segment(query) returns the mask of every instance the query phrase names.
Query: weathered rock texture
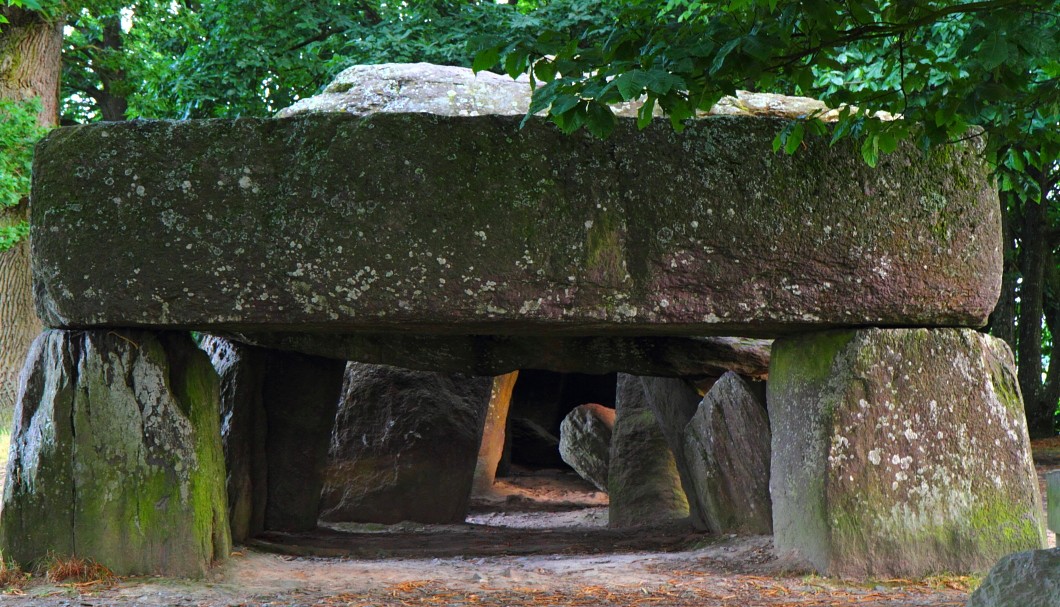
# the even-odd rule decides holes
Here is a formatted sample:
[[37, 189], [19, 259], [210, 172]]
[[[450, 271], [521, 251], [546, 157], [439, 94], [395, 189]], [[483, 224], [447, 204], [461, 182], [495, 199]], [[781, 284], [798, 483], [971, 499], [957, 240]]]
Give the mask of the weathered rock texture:
[[994, 566], [967, 603], [967, 607], [1060, 607], [1060, 549], [1021, 552], [1004, 557]]
[[[517, 80], [487, 72], [476, 73], [467, 68], [420, 63], [408, 64], [393, 63], [353, 66], [340, 73], [321, 94], [302, 100], [277, 112], [277, 118], [307, 113], [338, 112], [357, 114], [423, 112], [442, 115], [469, 116], [488, 114], [524, 115], [528, 111], [532, 89], [528, 78], [522, 76]], [[701, 117], [711, 115], [764, 115], [801, 118], [818, 112], [826, 120], [833, 120], [838, 114], [816, 99], [743, 91], [737, 91], [736, 95], [723, 97], [710, 111], [697, 113]], [[618, 116], [636, 117], [641, 104], [638, 100], [611, 106]], [[661, 116], [661, 110], [656, 106], [654, 115]], [[877, 113], [885, 118], [890, 118], [887, 113]]]
[[1048, 528], [1055, 533], [1060, 534], [1060, 470], [1054, 470], [1046, 475], [1047, 483], [1047, 494]]
[[768, 534], [772, 532], [772, 514], [769, 489], [770, 449], [770, 429], [765, 407], [752, 392], [747, 383], [737, 374], [730, 372], [722, 377], [708, 392], [684, 432], [684, 452], [698, 504], [707, 527], [714, 533], [738, 532]]
[[619, 373], [617, 382], [616, 419], [610, 448], [608, 485], [609, 501], [609, 527], [628, 527], [684, 518], [689, 515], [689, 507], [673, 455], [652, 411], [648, 406], [640, 378]]
[[503, 455], [506, 441], [506, 431], [509, 408], [513, 390], [518, 377], [518, 371], [494, 377], [491, 387], [488, 405], [474, 474], [473, 489], [479, 493], [487, 493], [494, 484]]
[[224, 451], [229, 518], [233, 543], [241, 543], [264, 530], [267, 478], [267, 455], [266, 451], [267, 417], [265, 412], [262, 389], [268, 352], [214, 336], [207, 336], [200, 346], [208, 355], [220, 379], [221, 438]]
[[267, 482], [265, 513], [265, 528], [271, 530], [294, 531], [311, 530], [317, 526], [321, 505], [321, 491], [324, 483], [329, 447], [344, 379], [346, 364], [342, 361], [279, 351], [266, 351], [261, 391], [267, 420], [266, 440]]
[[227, 557], [230, 547], [218, 413], [218, 380], [207, 358], [186, 335], [131, 331], [83, 332], [47, 331], [35, 340], [23, 371], [0, 524], [2, 555], [25, 565], [51, 554], [95, 559], [121, 575], [164, 573], [177, 576], [202, 576], [214, 561]]
[[1031, 459], [1025, 418], [1011, 354], [1004, 342], [967, 329], [870, 330], [816, 333], [775, 342], [767, 391], [773, 435], [771, 477], [775, 547], [781, 552], [794, 552], [823, 573], [855, 576], [898, 576], [985, 571], [1002, 555], [1044, 545], [1039, 489]]
[[466, 516], [483, 426], [491, 390], [491, 379], [408, 370], [389, 367], [351, 363], [347, 368], [343, 395], [336, 421], [322, 501], [322, 519], [330, 521], [351, 521], [389, 524], [407, 520], [428, 523], [462, 523]]
[[608, 488], [609, 452], [615, 421], [615, 410], [595, 403], [589, 403], [577, 407], [564, 418], [560, 428], [559, 451], [561, 458], [583, 478], [605, 492]]
[[694, 386], [687, 381], [677, 378], [641, 377], [640, 379], [648, 407], [654, 414], [660, 429], [674, 457], [684, 492], [687, 498], [692, 523], [697, 529], [706, 530], [710, 529], [703, 505], [699, 502], [694, 473], [690, 466], [686, 456], [685, 441], [685, 431], [700, 406], [702, 397]]
[[373, 364], [384, 364], [413, 369], [464, 373], [476, 375], [498, 375], [521, 369], [532, 369], [566, 373], [601, 374], [619, 371], [637, 375], [658, 376], [700, 376], [719, 377], [729, 369], [748, 377], [763, 378], [768, 374], [770, 340], [727, 337], [559, 337], [481, 335], [328, 334], [278, 332], [231, 334], [234, 339], [255, 345]]
[[343, 71], [320, 94], [301, 100], [277, 113], [276, 117], [287, 117], [302, 113], [323, 112], [340, 112], [352, 114], [397, 113], [421, 112], [454, 116], [471, 116], [491, 114], [524, 115], [528, 109], [531, 87], [528, 80], [514, 80], [509, 77], [486, 72], [475, 73], [467, 68], [417, 63], [413, 64], [389, 64], [353, 66]]
[[632, 119], [623, 119], [606, 142], [583, 133], [567, 137], [543, 119], [514, 116], [449, 117], [424, 114], [310, 114], [291, 118], [94, 124], [57, 129], [36, 148], [32, 210], [33, 269], [40, 314], [48, 326], [70, 328], [114, 325], [256, 331], [561, 335], [769, 335], [835, 325], [982, 325], [996, 301], [1001, 275], [999, 204], [973, 141], [923, 154], [912, 145], [904, 146], [870, 170], [853, 143], [811, 139], [799, 155], [775, 155], [770, 143], [786, 122], [776, 117], [721, 116], [695, 121], [679, 135], [663, 120], [639, 131]]

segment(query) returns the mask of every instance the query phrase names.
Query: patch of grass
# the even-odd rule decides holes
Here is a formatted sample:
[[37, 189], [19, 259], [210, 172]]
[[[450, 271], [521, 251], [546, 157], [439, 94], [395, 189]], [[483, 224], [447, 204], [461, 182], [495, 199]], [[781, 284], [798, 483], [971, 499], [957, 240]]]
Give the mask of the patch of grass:
[[26, 573], [16, 564], [9, 562], [0, 555], [0, 593], [2, 593], [20, 590], [30, 576]]
[[99, 584], [109, 584], [116, 580], [113, 572], [103, 565], [98, 563], [91, 559], [87, 559], [75, 556], [60, 556], [50, 555], [41, 565], [45, 578], [51, 583], [70, 583], [77, 586], [87, 586]]

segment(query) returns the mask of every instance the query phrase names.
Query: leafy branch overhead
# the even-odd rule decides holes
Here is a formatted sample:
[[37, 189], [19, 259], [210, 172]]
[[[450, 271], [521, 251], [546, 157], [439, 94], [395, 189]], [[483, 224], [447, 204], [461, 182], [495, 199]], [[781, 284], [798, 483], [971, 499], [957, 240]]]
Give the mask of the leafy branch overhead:
[[[922, 148], [961, 139], [973, 125], [986, 129], [991, 136], [988, 151], [994, 160], [1003, 162], [1012, 146], [1019, 146], [1023, 161], [1040, 169], [1060, 151], [1056, 127], [1060, 120], [1060, 2], [1009, 0], [956, 1], [854, 0], [843, 2], [776, 0], [669, 0], [664, 3], [610, 0], [602, 3], [612, 16], [605, 25], [586, 29], [550, 28], [533, 31], [516, 31], [506, 37], [478, 38], [478, 70], [501, 64], [510, 75], [526, 72], [543, 85], [535, 92], [534, 110], [548, 110], [553, 121], [567, 132], [585, 127], [597, 135], [607, 135], [616, 121], [608, 105], [643, 98], [639, 124], [646, 125], [658, 104], [675, 126], [740, 88], [819, 97], [831, 107], [851, 106], [858, 109], [841, 114], [832, 136], [861, 138], [864, 159], [874, 165], [879, 155], [894, 149], [898, 141], [913, 135]], [[777, 143], [792, 152], [807, 131], [820, 131], [808, 116], [805, 126], [792, 125]], [[883, 121], [873, 117], [878, 110], [904, 116], [905, 121]]]

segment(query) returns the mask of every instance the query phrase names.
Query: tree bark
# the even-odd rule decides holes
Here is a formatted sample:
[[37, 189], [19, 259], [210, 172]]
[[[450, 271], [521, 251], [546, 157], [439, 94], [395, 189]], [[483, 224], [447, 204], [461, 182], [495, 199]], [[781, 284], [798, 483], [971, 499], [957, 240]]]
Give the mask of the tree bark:
[[1012, 352], [1017, 352], [1016, 328], [1016, 304], [1019, 272], [1015, 242], [1018, 235], [1013, 230], [1019, 226], [1018, 204], [1011, 196], [1003, 193], [1000, 198], [1001, 202], [1003, 269], [1003, 273], [999, 300], [990, 318], [990, 333], [1008, 344]]
[[[99, 67], [94, 68], [102, 84], [102, 89], [91, 93], [99, 108], [103, 121], [121, 121], [126, 119], [126, 113], [128, 109], [128, 103], [123, 89], [126, 87], [126, 75], [123, 69], [111, 67]], [[107, 17], [104, 23], [102, 35], [102, 52], [107, 53], [120, 54], [123, 47], [123, 37], [119, 14]], [[106, 66], [105, 62], [101, 64]]]
[[1052, 411], [1043, 403], [1042, 368], [1042, 334], [1046, 247], [1046, 223], [1045, 202], [1032, 201], [1026, 201], [1021, 233], [1021, 268], [1022, 282], [1020, 292], [1020, 310], [1018, 347], [1018, 379], [1024, 400], [1030, 434], [1034, 436], [1052, 436]]
[[[58, 123], [62, 38], [61, 24], [47, 22], [37, 12], [5, 6], [0, 11], [10, 22], [0, 26], [0, 98], [21, 101], [39, 98], [42, 106], [37, 121], [43, 126], [54, 126]], [[27, 238], [0, 255], [0, 423], [8, 424], [17, 394], [19, 373], [31, 342], [42, 329], [34, 310], [29, 261], [29, 243]], [[8, 226], [27, 219], [28, 205], [25, 200], [16, 207], [0, 210], [0, 220]]]
[[1042, 397], [1043, 414], [1048, 415], [1052, 411], [1050, 418], [1054, 433], [1056, 429], [1056, 414], [1057, 406], [1060, 401], [1060, 269], [1057, 258], [1054, 252], [1054, 243], [1049, 243], [1046, 253], [1045, 274], [1044, 309], [1045, 321], [1052, 337], [1052, 347]]

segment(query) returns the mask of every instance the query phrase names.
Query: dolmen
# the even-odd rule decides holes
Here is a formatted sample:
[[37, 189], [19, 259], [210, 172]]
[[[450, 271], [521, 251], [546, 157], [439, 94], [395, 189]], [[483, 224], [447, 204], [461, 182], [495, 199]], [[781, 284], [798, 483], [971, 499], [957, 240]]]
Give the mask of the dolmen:
[[[666, 377], [718, 376], [737, 365], [731, 346], [744, 338], [774, 339], [766, 392], [771, 442], [769, 491], [775, 550], [824, 574], [878, 577], [985, 571], [1003, 555], [1044, 546], [1042, 515], [1013, 357], [1004, 343], [979, 332], [998, 298], [1002, 267], [1000, 207], [976, 138], [925, 153], [905, 143], [870, 169], [853, 143], [810, 138], [795, 156], [772, 151], [773, 136], [812, 102], [751, 94], [728, 100], [718, 112], [689, 122], [680, 134], [660, 120], [639, 131], [633, 118], [621, 117], [611, 138], [563, 134], [542, 117], [524, 118], [529, 85], [483, 74], [419, 64], [352, 68], [325, 92], [327, 99], [277, 118], [103, 123], [56, 129], [37, 146], [31, 210], [32, 268], [38, 313], [48, 329], [36, 340], [22, 374], [0, 528], [3, 557], [27, 564], [53, 553], [91, 557], [119, 572], [198, 576], [229, 552], [232, 520], [242, 535], [313, 528], [319, 516], [330, 432], [347, 361], [474, 375], [501, 375], [521, 368]], [[238, 361], [214, 347], [214, 359], [239, 378], [245, 409], [222, 408], [223, 386], [187, 332], [218, 334], [245, 350]], [[413, 80], [434, 97], [425, 108], [401, 99]], [[243, 437], [225, 452], [220, 432]]]

